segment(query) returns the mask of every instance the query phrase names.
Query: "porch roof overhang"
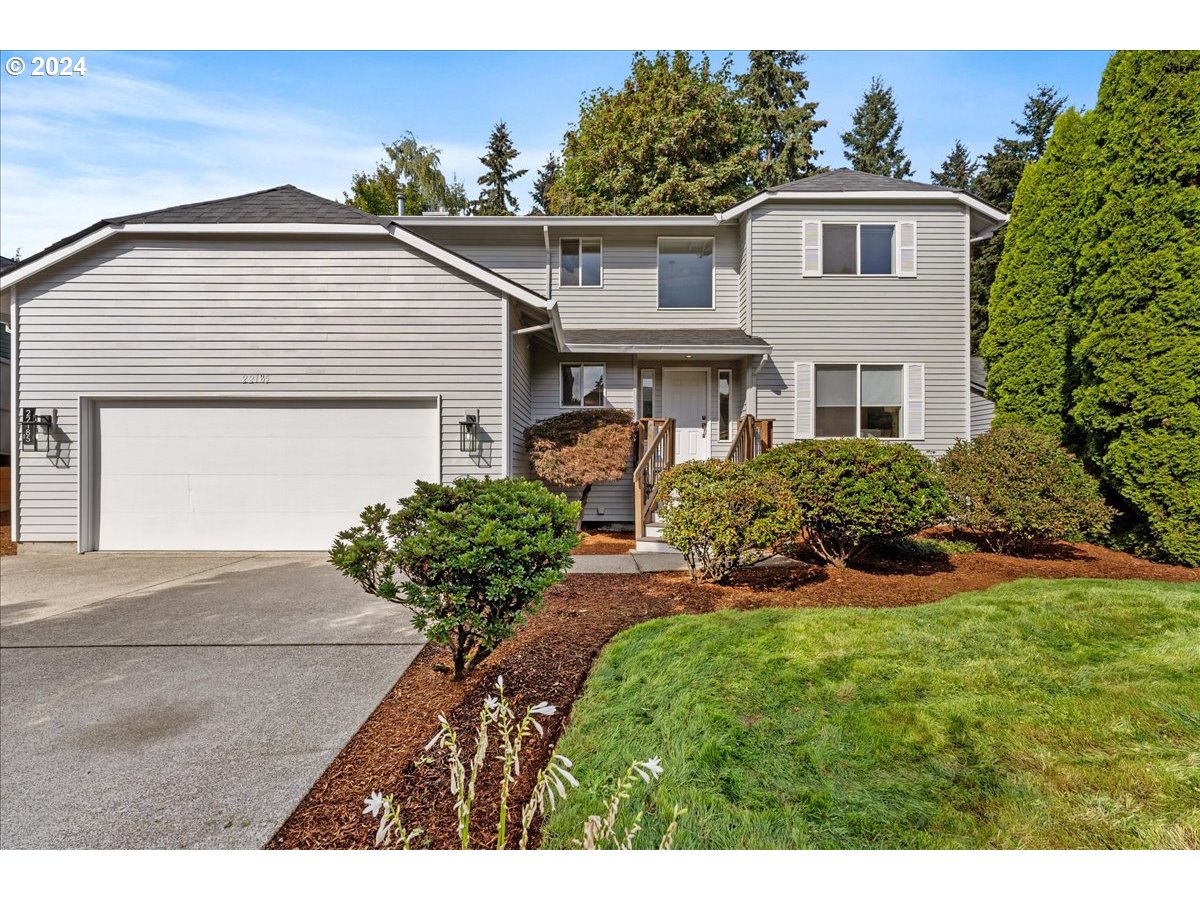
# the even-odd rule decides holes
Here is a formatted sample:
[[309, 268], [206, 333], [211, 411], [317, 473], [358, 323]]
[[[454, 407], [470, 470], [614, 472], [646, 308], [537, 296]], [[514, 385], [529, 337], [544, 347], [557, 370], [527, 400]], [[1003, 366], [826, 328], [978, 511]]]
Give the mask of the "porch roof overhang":
[[738, 328], [695, 328], [691, 329], [563, 329], [560, 348], [568, 352], [601, 353], [630, 353], [661, 356], [761, 356], [771, 352], [770, 345], [761, 338], [750, 335]]

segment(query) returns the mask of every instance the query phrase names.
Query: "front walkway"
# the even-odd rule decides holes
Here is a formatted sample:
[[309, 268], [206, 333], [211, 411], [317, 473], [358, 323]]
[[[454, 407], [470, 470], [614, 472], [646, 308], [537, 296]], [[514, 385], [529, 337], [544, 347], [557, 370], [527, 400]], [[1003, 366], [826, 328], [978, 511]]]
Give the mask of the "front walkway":
[[0, 842], [3, 848], [252, 848], [264, 845], [424, 645], [403, 608], [366, 595], [327, 564], [324, 554], [242, 554], [104, 554], [8, 557], [0, 561]]
[[570, 574], [632, 574], [671, 571], [686, 571], [687, 567], [682, 554], [675, 552], [631, 552], [618, 554], [592, 554], [575, 556]]

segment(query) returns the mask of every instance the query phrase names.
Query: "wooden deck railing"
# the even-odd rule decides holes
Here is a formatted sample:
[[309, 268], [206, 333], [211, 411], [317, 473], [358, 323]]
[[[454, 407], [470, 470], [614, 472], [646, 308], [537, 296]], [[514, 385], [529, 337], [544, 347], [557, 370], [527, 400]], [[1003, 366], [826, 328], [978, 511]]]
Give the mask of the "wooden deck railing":
[[638, 461], [633, 473], [634, 492], [635, 536], [643, 539], [646, 534], [646, 522], [658, 506], [658, 477], [675, 464], [675, 420], [671, 418], [640, 419], [638, 426], [637, 457]]
[[727, 461], [740, 462], [747, 461], [768, 450], [773, 446], [773, 434], [774, 418], [758, 418], [748, 413], [739, 418], [737, 431], [726, 457]]

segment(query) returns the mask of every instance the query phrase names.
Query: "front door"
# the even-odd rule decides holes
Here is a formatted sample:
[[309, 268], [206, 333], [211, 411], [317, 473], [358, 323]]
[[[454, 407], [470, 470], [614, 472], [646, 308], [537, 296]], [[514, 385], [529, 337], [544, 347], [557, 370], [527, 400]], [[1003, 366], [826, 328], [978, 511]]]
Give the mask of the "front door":
[[709, 371], [705, 369], [685, 368], [663, 368], [663, 416], [676, 419], [676, 463], [711, 458], [708, 431]]

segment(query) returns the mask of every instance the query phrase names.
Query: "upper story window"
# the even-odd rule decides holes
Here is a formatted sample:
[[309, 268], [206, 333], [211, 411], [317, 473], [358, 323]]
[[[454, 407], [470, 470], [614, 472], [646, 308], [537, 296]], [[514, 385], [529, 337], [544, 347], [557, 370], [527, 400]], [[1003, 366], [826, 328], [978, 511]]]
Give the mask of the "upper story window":
[[570, 363], [561, 365], [561, 405], [568, 408], [587, 407], [603, 407], [605, 402], [605, 366], [601, 364]]
[[602, 240], [598, 238], [565, 238], [560, 241], [560, 285], [564, 287], [602, 287]]
[[658, 239], [658, 308], [663, 309], [709, 309], [713, 307], [714, 289], [713, 268], [714, 238], [665, 238]]
[[803, 230], [804, 250], [802, 256], [805, 276], [892, 276], [911, 277], [916, 275], [916, 223], [911, 221], [892, 223], [838, 223], [807, 220]]

